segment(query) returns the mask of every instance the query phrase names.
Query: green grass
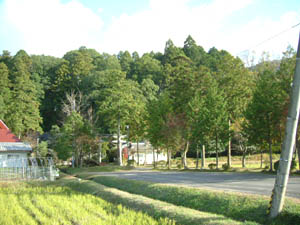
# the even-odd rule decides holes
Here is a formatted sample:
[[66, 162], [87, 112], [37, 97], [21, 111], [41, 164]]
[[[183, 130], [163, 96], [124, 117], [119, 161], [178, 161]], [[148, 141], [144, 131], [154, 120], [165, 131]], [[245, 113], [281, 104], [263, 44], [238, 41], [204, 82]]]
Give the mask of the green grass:
[[[69, 180], [65, 179], [58, 181], [55, 185], [67, 186], [74, 190], [79, 191], [85, 193], [91, 193], [100, 197], [110, 202], [117, 204], [121, 204], [126, 206], [132, 209], [140, 211], [145, 212], [155, 218], [163, 218], [167, 217], [173, 220], [178, 224], [188, 225], [201, 224], [209, 225], [210, 224], [216, 225], [217, 224], [241, 224], [240, 222], [230, 219], [221, 215], [211, 213], [203, 212], [191, 209], [174, 205], [169, 203], [156, 200], [146, 197], [140, 195], [136, 195], [121, 191], [117, 189], [104, 186], [93, 181], [85, 180], [81, 180], [72, 178]], [[254, 225], [255, 223], [245, 223]]]
[[267, 210], [270, 199], [262, 196], [240, 194], [216, 191], [212, 191], [201, 189], [171, 186], [141, 181], [128, 180], [112, 177], [107, 177], [95, 176], [91, 179], [96, 182], [107, 186], [117, 188], [121, 190], [136, 194], [145, 196], [167, 202], [175, 205], [182, 206], [205, 212], [213, 213], [226, 216], [235, 220], [243, 221], [254, 221], [261, 224], [300, 224], [300, 204], [291, 200], [286, 201], [285, 206], [281, 215], [271, 222], [267, 218]]
[[81, 168], [80, 168], [62, 167], [61, 170], [64, 171], [69, 174], [85, 173], [88, 172], [115, 172], [119, 171], [130, 170], [134, 168], [135, 167], [124, 166], [120, 166], [113, 164], [108, 164], [104, 166], [87, 167]]
[[11, 225], [19, 224], [17, 225], [54, 224], [101, 224], [105, 225], [109, 224], [120, 225], [143, 224], [159, 224], [166, 225], [175, 223], [171, 220], [162, 218], [154, 218], [144, 213], [131, 210], [120, 204], [113, 204], [99, 197], [84, 193], [78, 192], [67, 186], [57, 186], [59, 182], [49, 183], [32, 182], [30, 183], [15, 183], [11, 182], [7, 183], [0, 182], [0, 212], [1, 210], [0, 224]]

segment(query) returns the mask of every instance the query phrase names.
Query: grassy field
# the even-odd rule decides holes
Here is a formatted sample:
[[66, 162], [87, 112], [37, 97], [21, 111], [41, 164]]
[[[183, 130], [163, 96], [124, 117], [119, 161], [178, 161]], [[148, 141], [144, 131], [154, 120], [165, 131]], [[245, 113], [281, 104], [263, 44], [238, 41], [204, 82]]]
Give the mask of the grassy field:
[[176, 223], [168, 219], [154, 218], [144, 213], [131, 210], [119, 204], [113, 204], [98, 197], [89, 194], [78, 192], [67, 186], [59, 186], [59, 183], [38, 183], [34, 182], [28, 183], [6, 183], [0, 182], [0, 212], [1, 210], [0, 224], [6, 225], [25, 224], [23, 225], [40, 224], [68, 224], [72, 225], [87, 224], [101, 224], [105, 225], [110, 224], [118, 225], [135, 224], [174, 224]]
[[156, 184], [149, 182], [138, 181], [121, 179], [113, 177], [103, 177], [100, 176], [91, 178], [96, 182], [107, 186], [112, 187], [135, 194], [141, 195], [167, 202], [176, 205], [194, 209], [199, 211], [212, 213], [225, 216], [245, 223], [245, 221], [261, 224], [300, 224], [300, 205], [299, 201], [289, 199], [286, 201], [284, 209], [280, 216], [273, 221], [269, 221], [267, 215], [267, 211], [269, 203], [269, 198], [263, 196], [240, 194], [216, 191], [211, 191], [203, 189], [187, 188]]

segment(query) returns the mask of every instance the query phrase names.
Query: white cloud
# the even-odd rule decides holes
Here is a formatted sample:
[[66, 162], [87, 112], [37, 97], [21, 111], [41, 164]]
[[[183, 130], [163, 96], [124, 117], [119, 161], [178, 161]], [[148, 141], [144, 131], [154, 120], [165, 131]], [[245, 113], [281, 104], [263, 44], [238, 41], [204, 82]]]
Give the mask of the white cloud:
[[235, 54], [241, 56], [249, 54], [255, 57], [256, 61], [260, 59], [261, 56], [264, 51], [268, 52], [271, 58], [277, 58], [281, 56], [281, 53], [287, 49], [288, 45], [290, 45], [296, 48], [298, 40], [299, 34], [299, 26], [296, 28], [290, 29], [292, 26], [298, 24], [300, 18], [300, 14], [293, 12], [287, 12], [276, 20], [271, 20], [267, 18], [256, 18], [243, 26], [241, 29], [227, 36], [227, 38], [223, 44], [225, 48], [229, 48], [232, 54]]
[[188, 0], [177, 0], [179, 1], [167, 0], [163, 1], [159, 0], [150, 0], [150, 9], [130, 15], [124, 14], [114, 20], [111, 26], [106, 30], [103, 47], [105, 51], [114, 52], [121, 50], [137, 51], [141, 53], [148, 52], [152, 50], [157, 51], [163, 51], [165, 43], [170, 37], [177, 46], [182, 46], [184, 41], [189, 34], [200, 44], [207, 48], [214, 46], [218, 43], [218, 37], [220, 37], [218, 31], [222, 25], [225, 18], [234, 12], [243, 8], [250, 4], [252, 0], [216, 0], [211, 3], [198, 6], [192, 8], [188, 6]]
[[79, 48], [81, 46], [95, 43], [95, 36], [97, 36], [102, 27], [103, 23], [99, 16], [93, 13], [92, 10], [85, 7], [80, 3], [74, 0], [64, 4], [59, 0], [6, 0], [3, 5], [6, 20], [9, 25], [14, 28], [18, 35], [22, 36], [22, 42], [20, 48], [23, 48], [31, 54], [46, 54], [58, 56], [61, 56], [68, 51]]
[[[190, 6], [190, 0], [149, 0], [149, 7], [145, 10], [136, 12], [132, 14], [123, 14], [114, 18], [110, 24], [104, 24], [101, 18], [101, 12], [106, 9], [99, 8], [94, 12], [76, 0], [71, 0], [65, 4], [58, 0], [5, 0], [0, 7], [0, 34], [12, 39], [11, 42], [16, 43], [16, 50], [23, 48], [30, 54], [47, 54], [57, 56], [61, 56], [68, 51], [84, 46], [94, 48], [100, 52], [106, 52], [115, 54], [122, 50], [137, 51], [141, 54], [146, 52], [155, 51], [163, 52], [166, 42], [170, 37], [177, 46], [183, 46], [184, 41], [189, 34], [201, 45], [207, 50], [214, 46], [218, 48], [227, 50], [233, 54], [237, 54], [243, 50], [253, 47], [262, 41], [300, 21], [300, 14], [295, 12], [288, 12], [276, 20], [265, 18], [256, 18], [246, 24], [226, 33], [226, 21], [235, 13], [251, 5], [256, 0], [222, 0], [202, 1], [198, 5]], [[258, 55], [263, 49], [275, 54], [282, 52], [290, 43], [295, 47], [298, 37], [297, 28], [254, 49]], [[2, 29], [8, 32], [1, 33]]]

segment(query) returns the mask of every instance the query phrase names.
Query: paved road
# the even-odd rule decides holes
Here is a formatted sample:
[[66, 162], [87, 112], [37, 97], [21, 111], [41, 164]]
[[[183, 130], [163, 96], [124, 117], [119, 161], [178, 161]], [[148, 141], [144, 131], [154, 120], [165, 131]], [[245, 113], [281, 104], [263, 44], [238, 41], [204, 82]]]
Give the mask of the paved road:
[[[102, 172], [98, 175], [111, 176], [116, 176], [121, 178], [138, 180], [149, 181], [160, 183], [180, 185], [194, 187], [198, 187], [228, 191], [233, 191], [249, 193], [266, 195], [270, 196], [274, 185], [275, 179], [275, 175], [262, 174], [256, 173], [226, 173], [204, 172], [160, 172], [148, 170], [135, 170], [131, 171], [114, 172], [104, 173]], [[300, 199], [300, 176], [291, 176], [289, 180], [287, 191], [287, 196]]]

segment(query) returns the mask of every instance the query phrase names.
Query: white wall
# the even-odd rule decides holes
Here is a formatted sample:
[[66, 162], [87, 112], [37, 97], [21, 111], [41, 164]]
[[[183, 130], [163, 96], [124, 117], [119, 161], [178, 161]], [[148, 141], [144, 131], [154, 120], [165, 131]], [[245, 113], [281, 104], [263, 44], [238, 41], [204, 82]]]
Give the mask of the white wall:
[[[167, 161], [167, 154], [163, 153], [157, 153], [155, 150], [155, 161]], [[147, 151], [146, 156], [146, 164], [153, 164], [153, 152]], [[144, 164], [145, 160], [145, 152], [141, 152], [140, 154], [139, 152], [139, 164]], [[136, 153], [133, 155], [129, 155], [129, 160], [133, 160], [134, 159], [137, 164], [138, 160], [138, 154]]]
[[22, 160], [23, 158], [27, 158], [27, 153], [16, 153], [0, 152], [0, 167], [23, 167], [25, 162], [27, 165], [27, 161], [26, 160]]

